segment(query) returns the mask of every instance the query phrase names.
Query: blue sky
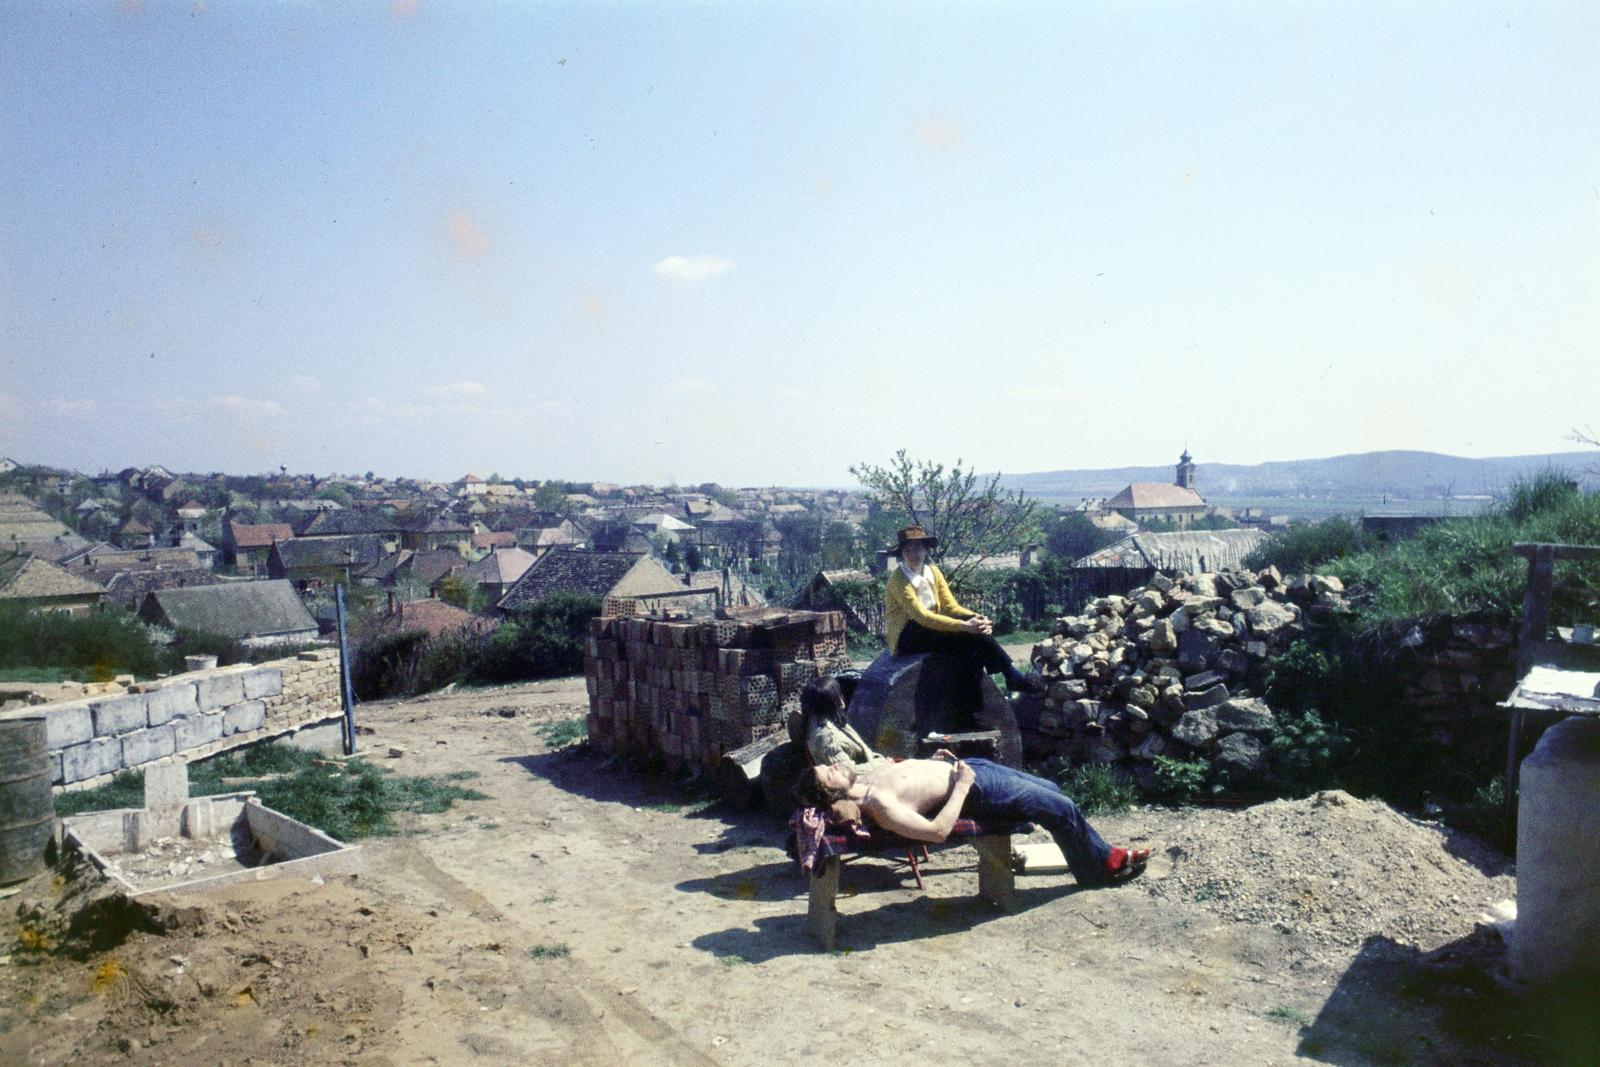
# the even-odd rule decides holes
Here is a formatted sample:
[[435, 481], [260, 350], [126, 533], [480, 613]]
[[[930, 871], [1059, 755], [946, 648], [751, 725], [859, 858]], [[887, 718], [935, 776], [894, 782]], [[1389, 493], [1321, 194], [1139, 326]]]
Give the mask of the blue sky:
[[0, 17], [0, 455], [91, 470], [159, 462], [175, 469], [292, 470], [744, 484], [850, 484], [849, 465], [895, 451], [1011, 472], [1167, 462], [1188, 443], [1198, 460], [1245, 463], [1395, 447], [1484, 456], [1567, 450], [1567, 431], [1600, 421], [1600, 9], [1591, 3], [817, 5], [414, 2], [12, 2]]

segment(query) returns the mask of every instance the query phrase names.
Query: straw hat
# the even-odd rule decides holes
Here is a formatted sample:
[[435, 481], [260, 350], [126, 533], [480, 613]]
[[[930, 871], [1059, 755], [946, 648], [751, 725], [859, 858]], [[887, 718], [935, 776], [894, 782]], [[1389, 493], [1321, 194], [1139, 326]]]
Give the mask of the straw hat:
[[899, 555], [906, 545], [915, 542], [920, 542], [929, 550], [936, 549], [938, 545], [938, 538], [930, 534], [920, 525], [912, 525], [899, 530], [897, 534], [897, 543], [891, 551], [894, 555]]

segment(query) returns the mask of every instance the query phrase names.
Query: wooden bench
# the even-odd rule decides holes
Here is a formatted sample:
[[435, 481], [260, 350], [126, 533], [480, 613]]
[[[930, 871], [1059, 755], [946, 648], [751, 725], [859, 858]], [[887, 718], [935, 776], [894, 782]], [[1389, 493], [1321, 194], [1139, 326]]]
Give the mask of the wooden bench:
[[[874, 828], [868, 840], [829, 834], [809, 876], [808, 929], [826, 951], [834, 948], [837, 922], [836, 903], [843, 864], [849, 859], [866, 855], [887, 855], [907, 851], [920, 888], [921, 880], [914, 852], [922, 843]], [[970, 843], [978, 853], [979, 897], [1008, 912], [1013, 909], [1015, 877], [1011, 865], [1011, 837], [1013, 833], [1027, 833], [1033, 830], [1032, 824], [984, 823], [960, 818], [948, 841]]]

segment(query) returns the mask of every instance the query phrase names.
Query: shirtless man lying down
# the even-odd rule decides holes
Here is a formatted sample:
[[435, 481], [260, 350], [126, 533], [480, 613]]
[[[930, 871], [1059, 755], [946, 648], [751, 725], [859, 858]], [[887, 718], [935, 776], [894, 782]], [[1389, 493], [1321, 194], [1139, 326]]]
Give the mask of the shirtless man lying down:
[[1035, 822], [1049, 831], [1062, 851], [1077, 882], [1085, 887], [1104, 886], [1132, 878], [1145, 868], [1150, 849], [1111, 848], [1089, 824], [1073, 801], [1051, 782], [984, 759], [959, 760], [946, 750], [931, 759], [911, 759], [852, 767], [830, 764], [811, 768], [802, 774], [796, 792], [807, 805], [824, 808], [838, 799], [854, 800], [867, 818], [887, 830], [913, 840], [937, 843], [947, 839], [958, 817], [1005, 822]]

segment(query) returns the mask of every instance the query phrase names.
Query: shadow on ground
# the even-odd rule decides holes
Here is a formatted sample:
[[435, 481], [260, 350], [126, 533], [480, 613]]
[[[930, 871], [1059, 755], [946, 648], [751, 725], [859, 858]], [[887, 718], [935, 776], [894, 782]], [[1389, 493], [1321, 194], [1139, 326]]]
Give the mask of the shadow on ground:
[[[840, 896], [844, 906], [838, 920], [835, 953], [867, 951], [883, 945], [919, 941], [970, 931], [984, 923], [1075, 895], [1076, 887], [1069, 885], [1017, 890], [1014, 912], [1008, 913], [974, 895], [955, 898], [922, 895], [876, 904], [877, 893], [862, 885], [856, 893]], [[805, 894], [795, 894], [793, 914], [758, 917], [752, 927], [734, 927], [701, 935], [691, 944], [716, 956], [758, 963], [784, 956], [821, 954], [822, 950], [807, 931]]]
[[1591, 1067], [1600, 1061], [1600, 1014], [1596, 1013], [1592, 985], [1534, 991], [1516, 990], [1504, 981], [1504, 946], [1495, 932], [1480, 930], [1427, 954], [1378, 935], [1368, 939], [1311, 1025], [1303, 1027], [1298, 1051], [1305, 1056], [1338, 1065], [1437, 1063], [1484, 1065], [1545, 1064]]
[[512, 763], [567, 792], [591, 800], [657, 810], [722, 823], [719, 840], [696, 845], [696, 850], [710, 855], [735, 848], [768, 845], [781, 848], [786, 829], [783, 821], [760, 810], [746, 810], [729, 804], [717, 797], [703, 777], [691, 779], [658, 774], [626, 761], [601, 756], [580, 745], [545, 753], [501, 757], [499, 762]]

